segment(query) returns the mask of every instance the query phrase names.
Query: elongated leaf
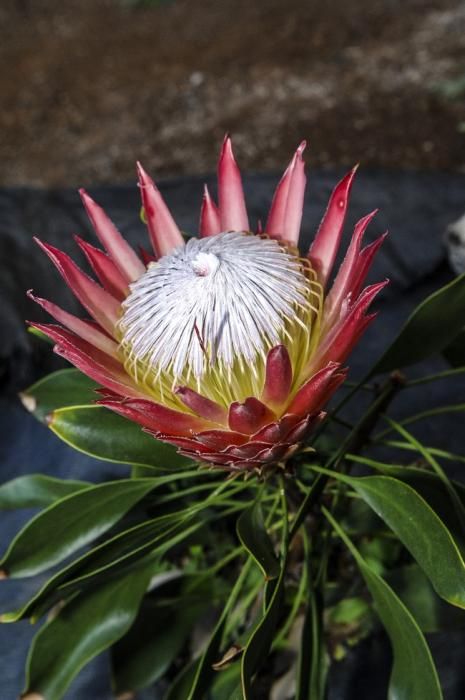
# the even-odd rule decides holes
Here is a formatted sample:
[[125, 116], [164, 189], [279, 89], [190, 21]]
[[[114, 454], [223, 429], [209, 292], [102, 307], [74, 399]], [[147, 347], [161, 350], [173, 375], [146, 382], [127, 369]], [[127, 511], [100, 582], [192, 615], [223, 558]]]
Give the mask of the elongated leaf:
[[33, 623], [56, 604], [72, 596], [77, 591], [85, 590], [98, 584], [119, 572], [125, 572], [149, 555], [154, 559], [163, 555], [166, 550], [174, 546], [194, 533], [203, 523], [199, 520], [190, 521], [189, 525], [182, 527], [175, 515], [150, 520], [121, 533], [90, 550], [51, 577], [37, 593], [24, 605], [18, 610], [0, 615], [0, 622], [9, 623], [30, 617]]
[[209, 700], [243, 700], [241, 688], [240, 671], [240, 667], [239, 663], [234, 663], [228, 668], [219, 672], [213, 682], [211, 689], [210, 688]]
[[196, 657], [191, 663], [184, 667], [167, 690], [163, 697], [163, 700], [185, 700], [188, 696], [196, 677], [201, 659]]
[[394, 592], [380, 576], [370, 569], [348, 537], [327, 510], [323, 509], [325, 515], [331, 523], [336, 532], [350, 550], [373, 598], [376, 610], [389, 636], [392, 645], [394, 661], [389, 684], [388, 700], [442, 700], [442, 694], [432, 656], [420, 629], [411, 614]]
[[280, 570], [280, 566], [275, 554], [273, 546], [266, 529], [263, 517], [262, 509], [259, 501], [255, 500], [251, 506], [244, 510], [237, 522], [237, 533], [241, 542], [254, 559], [263, 572], [264, 576], [268, 579], [276, 578], [279, 574]]
[[[308, 601], [302, 630], [298, 664], [298, 672], [296, 694], [296, 700], [323, 700], [325, 696], [325, 680], [328, 666], [323, 639], [323, 597], [320, 590], [314, 588], [309, 564], [307, 561]], [[308, 550], [305, 556], [309, 556]]]
[[149, 583], [152, 571], [152, 565], [135, 571], [124, 577], [111, 581], [97, 588], [84, 597], [78, 597], [66, 605], [56, 617], [42, 627], [34, 639], [28, 658], [25, 692], [38, 694], [49, 700], [60, 700], [73, 679], [89, 661], [123, 636], [135, 619], [140, 603]]
[[64, 480], [37, 474], [18, 477], [0, 486], [0, 510], [10, 510], [22, 508], [44, 507], [53, 503], [61, 498], [90, 486], [89, 482], [68, 480]]
[[76, 449], [99, 459], [115, 462], [151, 467], [166, 471], [183, 468], [192, 465], [192, 461], [178, 454], [175, 447], [159, 441], [143, 432], [140, 426], [100, 406], [76, 406], [53, 411], [48, 426], [62, 439]]
[[[194, 514], [209, 506], [208, 499], [198, 504], [198, 508], [189, 507], [181, 511], [170, 513], [146, 520], [116, 534], [86, 552], [52, 576], [32, 598], [18, 610], [7, 612], [0, 616], [0, 622], [9, 623], [30, 617], [35, 620], [42, 616], [48, 609], [77, 590], [91, 586], [114, 573], [115, 569], [120, 570], [132, 565], [149, 553], [160, 556], [168, 549], [191, 535], [210, 519], [221, 517], [221, 513], [199, 518]], [[170, 477], [160, 477], [152, 480], [159, 484], [188, 475], [181, 474]], [[190, 477], [195, 477], [197, 472], [190, 472]]]
[[252, 682], [252, 678], [271, 647], [275, 630], [279, 617], [284, 589], [284, 582], [286, 567], [286, 557], [284, 557], [281, 564], [279, 576], [276, 581], [272, 581], [267, 585], [272, 587], [273, 591], [262, 617], [254, 629], [245, 647], [241, 663], [241, 673], [242, 691], [244, 700], [253, 700]]
[[32, 385], [20, 395], [24, 405], [29, 410], [44, 423], [48, 414], [59, 408], [80, 405], [89, 404], [98, 399], [98, 395], [95, 392], [99, 385], [76, 369], [64, 369], [53, 372]]
[[439, 631], [453, 631], [465, 628], [465, 612], [450, 605], [437, 595], [423, 572], [415, 562], [411, 564], [392, 570], [385, 575], [387, 583], [391, 586], [413, 616], [423, 633], [431, 633]]
[[113, 685], [117, 694], [137, 690], [155, 682], [164, 674], [178, 654], [197, 619], [210, 606], [214, 592], [212, 582], [205, 578], [180, 576], [179, 572], [176, 579], [160, 576], [166, 580], [154, 590], [152, 581], [151, 592], [144, 600], [137, 617], [128, 633], [112, 649]]
[[219, 619], [204, 650], [199, 658], [191, 668], [179, 677], [167, 696], [167, 700], [185, 700], [204, 700], [206, 691], [213, 673], [212, 664], [218, 661], [225, 623], [231, 610], [235, 605], [251, 566], [253, 559], [249, 557], [242, 569], [223, 608]]
[[127, 479], [88, 487], [68, 496], [53, 504], [29, 521], [14, 539], [0, 563], [0, 567], [11, 577], [31, 576], [47, 569], [61, 561], [102, 534], [118, 521], [135, 503], [161, 483], [159, 479], [130, 480]]
[[451, 533], [457, 545], [465, 558], [465, 535], [462, 519], [459, 515], [450, 494], [450, 489], [453, 488], [462, 506], [465, 507], [465, 486], [451, 480], [448, 487], [441, 477], [429, 471], [415, 467], [411, 467], [381, 463], [375, 460], [351, 454], [350, 459], [355, 462], [369, 466], [387, 476], [392, 477], [409, 485], [425, 500]]
[[334, 477], [350, 485], [395, 533], [424, 571], [438, 594], [450, 603], [465, 609], [465, 561], [456, 542], [444, 523], [425, 500], [409, 485], [397, 479], [385, 476], [349, 477], [333, 472]]
[[407, 321], [397, 337], [373, 368], [371, 373], [377, 373], [386, 372], [414, 364], [440, 352], [450, 344], [463, 328], [465, 313], [465, 273], [426, 298], [415, 310]]
[[454, 367], [461, 367], [465, 366], [465, 327], [442, 352], [447, 361]]

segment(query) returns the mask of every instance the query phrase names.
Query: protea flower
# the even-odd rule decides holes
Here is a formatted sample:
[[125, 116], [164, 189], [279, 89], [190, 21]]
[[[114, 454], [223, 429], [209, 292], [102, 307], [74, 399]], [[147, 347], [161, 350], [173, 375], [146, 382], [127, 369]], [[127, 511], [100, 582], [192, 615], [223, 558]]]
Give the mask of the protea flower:
[[229, 138], [225, 139], [220, 156], [218, 174], [218, 207], [205, 187], [200, 217], [199, 237], [185, 240], [155, 185], [139, 164], [139, 185], [153, 254], [144, 254], [142, 261], [99, 206], [81, 189], [81, 196], [91, 222], [106, 252], [76, 238], [101, 284], [86, 276], [66, 254], [46, 243], [38, 241], [92, 319], [82, 321], [49, 301], [32, 296], [60, 325], [33, 324], [56, 342], [55, 351], [103, 386], [98, 403], [134, 421], [158, 439], [176, 445], [182, 453], [198, 461], [229, 470], [262, 470], [267, 466], [285, 462], [307, 439], [324, 414], [323, 407], [347, 375], [343, 363], [376, 314], [366, 315], [369, 306], [386, 281], [361, 289], [382, 237], [362, 249], [363, 234], [374, 212], [357, 223], [347, 252], [328, 294], [326, 290], [339, 245], [355, 168], [336, 186], [321, 224], [306, 257], [299, 255], [298, 244], [306, 179], [302, 155], [306, 143], [300, 145], [276, 189], [265, 229], [251, 233], [240, 176]]

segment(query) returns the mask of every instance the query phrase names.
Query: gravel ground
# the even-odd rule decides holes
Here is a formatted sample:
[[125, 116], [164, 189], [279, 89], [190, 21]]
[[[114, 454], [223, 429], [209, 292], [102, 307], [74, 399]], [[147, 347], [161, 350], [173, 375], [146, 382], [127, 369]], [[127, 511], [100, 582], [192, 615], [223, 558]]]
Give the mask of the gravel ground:
[[155, 3], [118, 0], [3, 0], [0, 9], [0, 163], [0, 185], [24, 184], [50, 186], [133, 181], [137, 157], [158, 177], [212, 171], [223, 133], [232, 132], [241, 165], [250, 170], [280, 169], [303, 137], [310, 141], [308, 160], [317, 165], [350, 165], [360, 160], [365, 167], [465, 170], [465, 4], [456, 0], [351, 0], [350, 4], [335, 0], [319, 3], [314, 0], [174, 0]]

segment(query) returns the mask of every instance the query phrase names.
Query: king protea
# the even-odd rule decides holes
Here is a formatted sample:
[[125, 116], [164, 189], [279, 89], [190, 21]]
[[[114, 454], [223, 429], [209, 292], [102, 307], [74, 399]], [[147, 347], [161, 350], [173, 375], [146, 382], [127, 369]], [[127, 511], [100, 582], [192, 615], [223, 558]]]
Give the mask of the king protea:
[[355, 168], [336, 186], [321, 224], [308, 253], [300, 255], [298, 246], [306, 180], [302, 155], [305, 145], [301, 144], [278, 185], [264, 229], [251, 233], [240, 176], [229, 138], [225, 139], [219, 161], [217, 205], [205, 187], [200, 216], [199, 236], [185, 240], [154, 183], [139, 164], [138, 171], [142, 203], [153, 253], [139, 257], [100, 207], [81, 189], [81, 198], [104, 251], [76, 238], [100, 283], [87, 276], [64, 252], [38, 241], [91, 318], [80, 319], [47, 300], [30, 295], [60, 324], [32, 324], [53, 339], [57, 352], [102, 386], [100, 404], [138, 423], [157, 439], [174, 444], [188, 457], [229, 470], [261, 470], [268, 465], [283, 464], [305, 442], [324, 414], [322, 408], [347, 375], [343, 363], [375, 315], [366, 311], [385, 282], [363, 288], [365, 278], [383, 237], [362, 248], [362, 238], [373, 213], [357, 223], [344, 259], [328, 292], [327, 287], [339, 246]]

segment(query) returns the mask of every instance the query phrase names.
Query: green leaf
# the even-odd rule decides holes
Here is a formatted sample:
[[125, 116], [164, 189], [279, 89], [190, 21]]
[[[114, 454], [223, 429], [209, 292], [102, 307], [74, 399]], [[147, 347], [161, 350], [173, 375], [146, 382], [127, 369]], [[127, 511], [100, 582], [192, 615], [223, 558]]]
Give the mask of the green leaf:
[[90, 486], [89, 482], [67, 480], [63, 480], [38, 474], [19, 477], [5, 483], [0, 486], [0, 510], [10, 510], [24, 508], [45, 507], [66, 496]]
[[439, 631], [453, 631], [465, 628], [465, 612], [450, 605], [437, 596], [428, 579], [416, 562], [390, 571], [385, 576], [386, 580], [409, 610], [424, 633], [433, 633]]
[[141, 427], [101, 406], [74, 406], [72, 407], [55, 410], [50, 418], [49, 427], [63, 440], [76, 449], [96, 458], [109, 461], [156, 468], [162, 470], [176, 470], [193, 465], [192, 461], [178, 454], [175, 447], [159, 441], [142, 431]]
[[420, 629], [411, 614], [394, 592], [380, 576], [370, 569], [348, 537], [327, 510], [323, 508], [324, 513], [338, 535], [344, 542], [354, 557], [373, 599], [376, 610], [389, 636], [392, 645], [394, 661], [389, 684], [388, 700], [442, 700], [442, 694], [432, 656]]
[[243, 566], [232, 589], [228, 599], [223, 607], [220, 617], [215, 626], [208, 642], [199, 659], [177, 679], [173, 687], [167, 695], [167, 700], [185, 700], [204, 700], [206, 691], [209, 686], [211, 677], [213, 673], [212, 664], [218, 661], [225, 624], [231, 610], [236, 603], [253, 561], [250, 556]]
[[18, 610], [0, 615], [0, 622], [8, 623], [29, 617], [33, 623], [58, 602], [68, 599], [78, 591], [81, 591], [100, 583], [116, 573], [130, 569], [142, 559], [149, 555], [154, 559], [162, 557], [166, 551], [191, 535], [201, 527], [203, 521], [191, 519], [188, 526], [181, 527], [177, 513], [145, 521], [128, 530], [121, 532], [90, 550], [51, 577], [33, 597]]
[[118, 640], [125, 634], [135, 619], [140, 603], [149, 583], [153, 564], [132, 572], [126, 576], [109, 582], [96, 588], [84, 597], [79, 597], [67, 604], [56, 617], [42, 627], [34, 639], [28, 656], [25, 693], [35, 693], [49, 700], [60, 700], [74, 678], [89, 661]]
[[386, 475], [401, 481], [409, 485], [425, 500], [451, 533], [457, 545], [465, 558], [465, 533], [463, 527], [463, 520], [460, 516], [450, 492], [454, 490], [462, 508], [465, 507], [465, 486], [453, 481], [446, 485], [443, 478], [425, 469], [397, 465], [385, 464], [372, 459], [354, 455], [347, 455], [352, 461], [369, 466]]
[[144, 598], [138, 615], [129, 631], [112, 649], [113, 683], [114, 690], [118, 694], [143, 688], [156, 681], [165, 673], [177, 656], [185, 642], [193, 626], [200, 616], [210, 606], [214, 592], [213, 581], [197, 576], [186, 577], [177, 572], [159, 575], [160, 583], [154, 590], [154, 581], [151, 585], [151, 593]]
[[273, 642], [273, 637], [279, 617], [284, 587], [285, 564], [283, 565], [279, 577], [276, 582], [270, 601], [259, 623], [254, 629], [244, 650], [242, 658], [241, 669], [242, 689], [244, 700], [253, 700], [253, 693], [251, 685], [252, 677], [257, 670], [261, 661], [267, 654]]
[[159, 484], [160, 480], [154, 479], [134, 480], [126, 479], [88, 487], [66, 497], [53, 504], [30, 520], [14, 539], [0, 563], [0, 567], [11, 577], [31, 576], [45, 570], [58, 563], [108, 530], [136, 503]]
[[275, 578], [279, 575], [280, 570], [280, 566], [275, 554], [273, 546], [265, 526], [262, 509], [258, 498], [252, 505], [243, 511], [237, 522], [237, 533], [239, 538], [245, 549], [249, 552], [268, 580]]
[[465, 366], [465, 327], [452, 341], [443, 351], [443, 354], [446, 360], [454, 367], [461, 367]]
[[55, 410], [60, 408], [79, 405], [89, 404], [98, 399], [95, 390], [100, 386], [77, 369], [63, 369], [50, 374], [35, 383], [19, 395], [26, 408], [32, 412], [40, 421], [46, 422], [47, 416]]
[[[160, 557], [169, 549], [190, 536], [211, 519], [221, 517], [221, 513], [197, 518], [195, 514], [210, 506], [210, 501], [206, 499], [199, 503], [183, 510], [165, 514], [150, 519], [146, 519], [127, 529], [121, 531], [90, 549], [52, 576], [32, 598], [17, 610], [0, 615], [0, 621], [6, 623], [14, 622], [29, 617], [35, 621], [60, 600], [66, 599], [77, 590], [81, 590], [114, 574], [116, 570], [126, 569], [148, 554]], [[151, 480], [154, 486], [170, 482], [177, 478], [197, 477], [197, 472], [175, 474]]]
[[[323, 700], [325, 696], [325, 683], [328, 667], [323, 638], [323, 598], [321, 591], [309, 586], [309, 599], [303, 624], [299, 654], [297, 679], [296, 700]], [[311, 581], [310, 572], [308, 572], [308, 580]]]
[[442, 351], [450, 344], [463, 328], [465, 313], [465, 273], [426, 298], [414, 311], [406, 322], [395, 340], [372, 369], [371, 374], [386, 372], [414, 364]]
[[349, 477], [333, 472], [332, 476], [350, 485], [376, 513], [395, 533], [421, 567], [430, 580], [437, 593], [451, 604], [465, 609], [465, 561], [451, 533], [426, 501], [409, 485], [397, 479], [385, 476]]

